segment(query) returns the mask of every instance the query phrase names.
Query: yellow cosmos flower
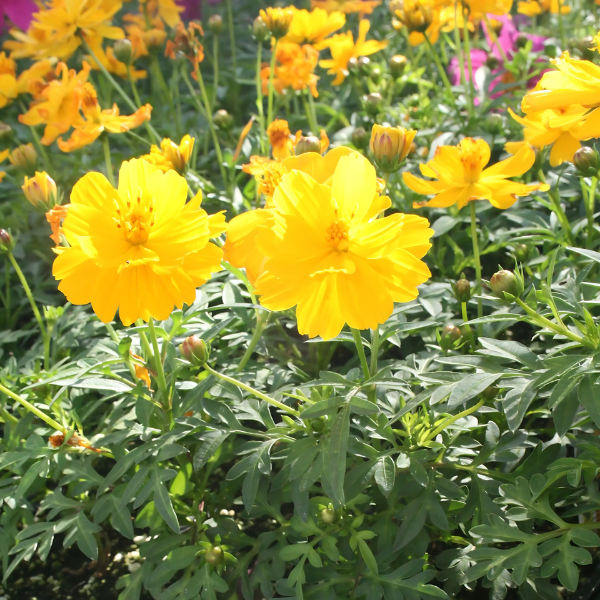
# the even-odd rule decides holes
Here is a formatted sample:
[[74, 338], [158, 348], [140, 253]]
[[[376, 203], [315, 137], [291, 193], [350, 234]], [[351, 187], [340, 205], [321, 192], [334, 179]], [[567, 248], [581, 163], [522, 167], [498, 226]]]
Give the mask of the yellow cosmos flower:
[[181, 21], [180, 14], [184, 11], [184, 7], [178, 6], [174, 0], [140, 0], [141, 5], [146, 5], [146, 8], [149, 14], [158, 14], [159, 16], [169, 27], [174, 28]]
[[[590, 110], [581, 119], [584, 123], [582, 130], [583, 139], [600, 137], [600, 67], [587, 60], [572, 59], [566, 51], [560, 58], [551, 60], [559, 70], [545, 73], [535, 89], [527, 93], [522, 102], [521, 107], [524, 113], [549, 109], [558, 109], [571, 105], [580, 105]], [[570, 120], [557, 117], [553, 122], [557, 125], [562, 121]]]
[[152, 106], [148, 103], [129, 116], [119, 116], [119, 108], [115, 103], [111, 109], [102, 110], [98, 102], [96, 92], [91, 84], [85, 83], [83, 87], [82, 109], [83, 117], [74, 122], [75, 129], [68, 140], [58, 139], [58, 146], [64, 152], [70, 152], [92, 143], [104, 132], [117, 133], [123, 133], [140, 125], [145, 121], [150, 121]]
[[295, 12], [289, 8], [278, 8], [269, 7], [265, 9], [261, 9], [259, 13], [261, 18], [267, 26], [271, 34], [274, 38], [279, 39], [287, 35]]
[[[7, 149], [3, 151], [0, 151], [0, 163], [2, 163], [9, 155], [9, 149]], [[5, 175], [5, 171], [1, 170], [0, 171], [0, 182], [1, 182]]]
[[535, 154], [530, 145], [525, 145], [512, 157], [485, 169], [491, 157], [489, 145], [482, 139], [465, 138], [456, 146], [442, 146], [438, 147], [432, 160], [419, 166], [423, 175], [438, 180], [434, 181], [423, 180], [407, 172], [403, 173], [404, 183], [412, 190], [423, 195], [436, 195], [432, 200], [416, 203], [413, 207], [428, 206], [442, 208], [457, 204], [460, 209], [472, 200], [488, 200], [495, 208], [506, 209], [513, 205], [519, 196], [525, 196], [536, 190], [547, 190], [548, 186], [541, 184], [525, 185], [507, 179], [522, 175], [532, 167], [535, 161]]
[[225, 260], [237, 268], [245, 268], [248, 279], [254, 284], [261, 272], [266, 257], [257, 244], [257, 234], [272, 222], [274, 205], [272, 197], [285, 176], [295, 169], [308, 174], [320, 184], [331, 185], [333, 174], [341, 157], [354, 153], [350, 148], [340, 146], [332, 150], [324, 156], [311, 152], [289, 157], [281, 162], [258, 160], [263, 157], [251, 157], [251, 165], [246, 165], [245, 172], [251, 172], [255, 175], [261, 192], [267, 197], [265, 209], [259, 209], [246, 212], [234, 217], [229, 224], [226, 243], [223, 248]]
[[3, 51], [0, 55], [0, 108], [4, 107], [15, 99], [19, 94], [30, 93], [35, 96], [47, 85], [45, 78], [53, 72], [54, 68], [51, 62], [47, 60], [36, 62], [28, 69], [24, 71], [17, 77], [15, 70], [11, 67], [15, 62], [7, 58]]
[[97, 316], [105, 323], [113, 319], [117, 310], [124, 325], [130, 325], [138, 319], [167, 319], [175, 306], [193, 303], [196, 297], [196, 288], [206, 282], [220, 267], [222, 251], [208, 239], [220, 233], [225, 225], [222, 213], [209, 218], [200, 207], [201, 193], [186, 205], [188, 187], [185, 179], [172, 170], [165, 173], [147, 161], [134, 159], [121, 165], [118, 189], [114, 189], [101, 173], [88, 173], [73, 188], [69, 210], [63, 225], [63, 232], [71, 247], [55, 249], [58, 255], [53, 266], [53, 276], [60, 281], [59, 288], [74, 305], [90, 304]]
[[518, 2], [517, 11], [519, 13], [531, 17], [537, 16], [543, 12], [540, 3], [535, 0], [527, 0]]
[[30, 178], [25, 176], [22, 188], [24, 194], [27, 200], [36, 208], [44, 207], [44, 213], [57, 202], [57, 186], [53, 179], [45, 172], [36, 172], [34, 176]]
[[112, 18], [122, 7], [122, 0], [50, 0], [48, 7], [34, 14], [33, 28], [45, 31], [44, 47], [39, 50], [38, 56], [54, 56], [65, 60], [70, 57], [85, 40], [89, 43], [93, 42], [97, 45], [102, 38], [119, 39], [125, 37], [122, 29], [108, 24]]
[[502, 16], [508, 14], [512, 8], [513, 0], [465, 0], [470, 10], [470, 17], [477, 20], [483, 19], [486, 14], [492, 14], [498, 16]]
[[[85, 56], [93, 70], [100, 70], [100, 66], [96, 62], [95, 58], [108, 72], [116, 75], [123, 79], [129, 79], [127, 67], [125, 63], [118, 60], [115, 55], [113, 47], [108, 47], [106, 50], [100, 45], [92, 47], [95, 57], [90, 56]], [[136, 81], [147, 77], [147, 72], [144, 70], [135, 69], [132, 64], [129, 68], [132, 79]]]
[[345, 14], [337, 10], [330, 13], [321, 8], [316, 8], [310, 12], [305, 9], [301, 10], [291, 6], [293, 12], [293, 18], [288, 32], [282, 41], [300, 44], [309, 43], [307, 44], [317, 45], [330, 35], [344, 26], [346, 21]]
[[[281, 41], [276, 47], [276, 63], [273, 84], [276, 91], [281, 94], [287, 89], [299, 91], [309, 88], [314, 98], [318, 97], [317, 84], [319, 77], [313, 73], [318, 63], [319, 52], [312, 46], [308, 44], [301, 46], [295, 43]], [[263, 93], [267, 94], [270, 77], [270, 66], [265, 66], [260, 72], [263, 88]]]
[[344, 80], [348, 73], [348, 63], [351, 58], [357, 58], [363, 56], [369, 56], [387, 47], [388, 41], [365, 40], [370, 27], [369, 20], [361, 20], [359, 26], [359, 34], [355, 44], [353, 33], [349, 32], [334, 35], [332, 38], [327, 39], [322, 42], [321, 47], [330, 49], [332, 58], [325, 60], [321, 60], [319, 64], [323, 68], [328, 69], [328, 73], [332, 75], [337, 75], [332, 85], [340, 85]]
[[420, 259], [427, 252], [432, 231], [427, 220], [414, 215], [395, 214], [378, 220], [378, 214], [389, 205], [389, 199], [378, 196], [375, 170], [367, 159], [356, 152], [339, 159], [330, 185], [321, 184], [309, 174], [294, 170], [284, 177], [273, 198], [275, 209], [272, 226], [261, 231], [258, 243], [266, 255], [263, 271], [256, 282], [255, 291], [266, 308], [278, 311], [296, 307], [299, 333], [312, 337], [320, 336], [326, 340], [336, 337], [345, 325], [358, 329], [375, 328], [386, 321], [393, 311], [394, 303], [414, 300], [418, 294], [417, 287], [431, 276], [429, 269]]
[[318, 8], [324, 9], [329, 13], [339, 11], [346, 14], [359, 13], [360, 16], [372, 14], [375, 8], [381, 5], [381, 0], [311, 0], [311, 6], [313, 9]]
[[582, 118], [588, 110], [578, 104], [562, 109], [552, 109], [536, 112], [532, 112], [523, 117], [519, 117], [509, 108], [509, 112], [514, 119], [524, 127], [524, 142], [508, 142], [505, 146], [506, 150], [512, 154], [516, 153], [522, 143], [528, 143], [534, 147], [540, 149], [552, 145], [550, 156], [550, 164], [554, 167], [558, 166], [565, 162], [571, 162], [575, 153], [581, 146], [580, 142], [583, 128]]
[[436, 6], [436, 0], [401, 0], [395, 4], [391, 4], [392, 7], [396, 5], [400, 6], [394, 12], [396, 19], [393, 24], [395, 29], [398, 30], [405, 26], [409, 33], [409, 43], [413, 46], [417, 46], [425, 41], [425, 34], [433, 44], [439, 39], [440, 24], [440, 13]]
[[152, 145], [150, 153], [141, 157], [143, 159], [153, 164], [163, 171], [174, 170], [180, 174], [184, 172], [186, 168], [193, 151], [194, 143], [195, 139], [187, 133], [182, 139], [179, 145], [167, 138], [162, 140], [160, 146]]
[[44, 135], [41, 141], [45, 145], [50, 145], [59, 135], [68, 131], [75, 122], [79, 120], [79, 111], [83, 94], [83, 83], [87, 81], [90, 70], [89, 64], [84, 61], [82, 70], [78, 73], [73, 70], [69, 70], [63, 62], [59, 63], [56, 68], [56, 74], [61, 76], [52, 82], [42, 91], [38, 99], [33, 102], [28, 112], [18, 117], [20, 122], [32, 126], [46, 124]]
[[160, 17], [148, 15], [148, 20], [144, 15], [138, 14], [127, 14], [122, 18], [129, 23], [125, 27], [127, 37], [132, 45], [134, 59], [149, 55], [149, 48], [162, 45], [165, 41], [167, 35], [163, 21]]
[[518, 12], [531, 17], [536, 16], [544, 12], [550, 12], [557, 15], [559, 11], [563, 14], [567, 14], [570, 12], [570, 8], [564, 1], [556, 0], [526, 0], [518, 3]]

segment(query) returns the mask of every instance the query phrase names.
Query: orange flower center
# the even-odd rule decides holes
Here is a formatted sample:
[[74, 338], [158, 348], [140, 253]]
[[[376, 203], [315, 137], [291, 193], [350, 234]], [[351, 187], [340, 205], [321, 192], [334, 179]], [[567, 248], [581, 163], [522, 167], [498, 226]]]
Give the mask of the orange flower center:
[[331, 247], [339, 251], [347, 251], [349, 244], [349, 225], [344, 221], [339, 219], [327, 228], [327, 241]]
[[472, 183], [478, 182], [481, 174], [483, 158], [484, 158], [482, 145], [472, 143], [466, 143], [466, 139], [460, 146], [460, 157], [464, 170], [465, 178], [467, 182]]
[[119, 219], [114, 219], [117, 227], [123, 232], [126, 239], [131, 243], [135, 245], [143, 244], [147, 241], [155, 221], [154, 206], [154, 198], [143, 198], [141, 188], [138, 192], [136, 201], [132, 202], [128, 192], [127, 211], [123, 214], [118, 204], [116, 210]]

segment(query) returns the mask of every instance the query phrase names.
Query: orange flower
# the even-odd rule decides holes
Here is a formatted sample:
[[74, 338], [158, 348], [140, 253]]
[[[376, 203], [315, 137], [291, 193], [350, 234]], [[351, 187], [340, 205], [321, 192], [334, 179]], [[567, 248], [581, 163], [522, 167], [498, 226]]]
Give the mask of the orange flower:
[[[105, 67], [108, 72], [116, 75], [124, 79], [129, 78], [126, 64], [118, 60], [115, 55], [112, 47], [108, 47], [105, 51], [100, 44], [92, 48], [95, 56], [100, 64]], [[146, 78], [147, 74], [146, 70], [138, 70], [131, 66], [130, 67], [131, 78], [135, 81]], [[93, 70], [101, 70], [93, 57], [86, 56]]]
[[272, 149], [273, 158], [277, 160], [282, 160], [292, 155], [292, 150], [293, 148], [290, 129], [287, 120], [277, 119], [268, 126], [267, 133]]
[[[289, 42], [280, 42], [277, 47], [276, 54], [276, 64], [273, 83], [276, 90], [280, 94], [286, 89], [290, 88], [296, 91], [300, 91], [309, 88], [313, 96], [318, 98], [317, 83], [319, 77], [313, 73], [318, 63], [319, 52], [312, 46], [307, 44], [302, 46], [298, 44]], [[270, 67], [266, 66], [261, 71], [261, 75], [263, 87], [263, 93], [267, 94], [270, 74]]]
[[149, 55], [149, 48], [158, 46], [163, 44], [167, 36], [163, 21], [157, 16], [148, 16], [148, 20], [142, 15], [125, 14], [123, 20], [130, 23], [125, 26], [127, 37], [132, 45], [134, 59]]
[[63, 234], [62, 221], [66, 218], [70, 204], [65, 205], [56, 205], [46, 213], [46, 218], [51, 227], [52, 233], [49, 237], [54, 241], [56, 246], [60, 246], [61, 242], [61, 237]]
[[68, 131], [79, 118], [79, 111], [83, 94], [83, 83], [87, 81], [90, 70], [89, 64], [84, 61], [82, 70], [78, 73], [73, 70], [68, 70], [66, 64], [61, 62], [57, 65], [56, 74], [63, 77], [50, 82], [46, 88], [40, 93], [40, 97], [32, 103], [28, 112], [18, 117], [21, 123], [32, 126], [44, 123], [46, 126], [42, 140], [43, 145], [50, 145], [59, 135]]
[[[181, 53], [192, 62], [194, 69], [204, 60], [204, 48], [201, 42], [201, 38], [204, 34], [202, 27], [199, 23], [190, 22], [187, 30], [181, 21], [177, 27], [174, 41], [168, 40], [165, 51], [165, 56], [175, 59], [177, 53]], [[195, 72], [192, 76], [196, 77]]]
[[267, 157], [257, 156], [259, 155], [254, 155], [250, 157], [250, 163], [242, 166], [242, 171], [251, 175], [259, 176], [263, 173], [265, 166], [276, 161]]
[[355, 44], [352, 32], [337, 34], [330, 38], [323, 41], [321, 46], [330, 48], [332, 58], [320, 61], [320, 67], [328, 69], [328, 74], [337, 75], [332, 85], [340, 85], [344, 80], [348, 73], [348, 63], [351, 58], [356, 58], [373, 54], [388, 46], [388, 41], [365, 40], [370, 27], [369, 20], [361, 20], [359, 26], [359, 34]]
[[172, 28], [179, 24], [180, 20], [180, 13], [184, 11], [183, 7], [176, 4], [175, 0], [140, 0], [141, 4], [146, 6], [146, 10], [151, 14], [155, 14], [157, 13], [164, 22]]

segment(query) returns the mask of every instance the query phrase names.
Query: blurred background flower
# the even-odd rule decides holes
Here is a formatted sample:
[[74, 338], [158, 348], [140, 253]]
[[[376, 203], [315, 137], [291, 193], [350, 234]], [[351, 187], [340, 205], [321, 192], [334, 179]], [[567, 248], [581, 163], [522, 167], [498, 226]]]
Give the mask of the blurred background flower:
[[178, 4], [184, 7], [184, 11], [181, 15], [184, 20], [192, 20], [201, 18], [203, 4], [214, 5], [221, 3], [222, 0], [177, 0]]
[[39, 9], [33, 0], [0, 0], [0, 34], [3, 33], [6, 19], [24, 31], [28, 28], [32, 18], [32, 14]]

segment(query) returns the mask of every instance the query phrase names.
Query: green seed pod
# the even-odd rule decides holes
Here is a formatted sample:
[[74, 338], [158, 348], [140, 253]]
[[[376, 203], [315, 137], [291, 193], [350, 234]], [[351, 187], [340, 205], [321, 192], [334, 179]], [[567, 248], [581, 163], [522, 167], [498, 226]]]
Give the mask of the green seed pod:
[[130, 40], [125, 38], [115, 41], [113, 48], [114, 53], [116, 58], [127, 65], [131, 65], [133, 58], [133, 49]]
[[357, 127], [353, 132], [351, 138], [353, 145], [357, 148], [362, 150], [366, 149], [369, 143], [370, 138], [368, 132], [362, 127]]
[[600, 169], [600, 157], [595, 148], [587, 147], [582, 147], [576, 151], [573, 158], [573, 164], [581, 176], [586, 177], [597, 177]]

